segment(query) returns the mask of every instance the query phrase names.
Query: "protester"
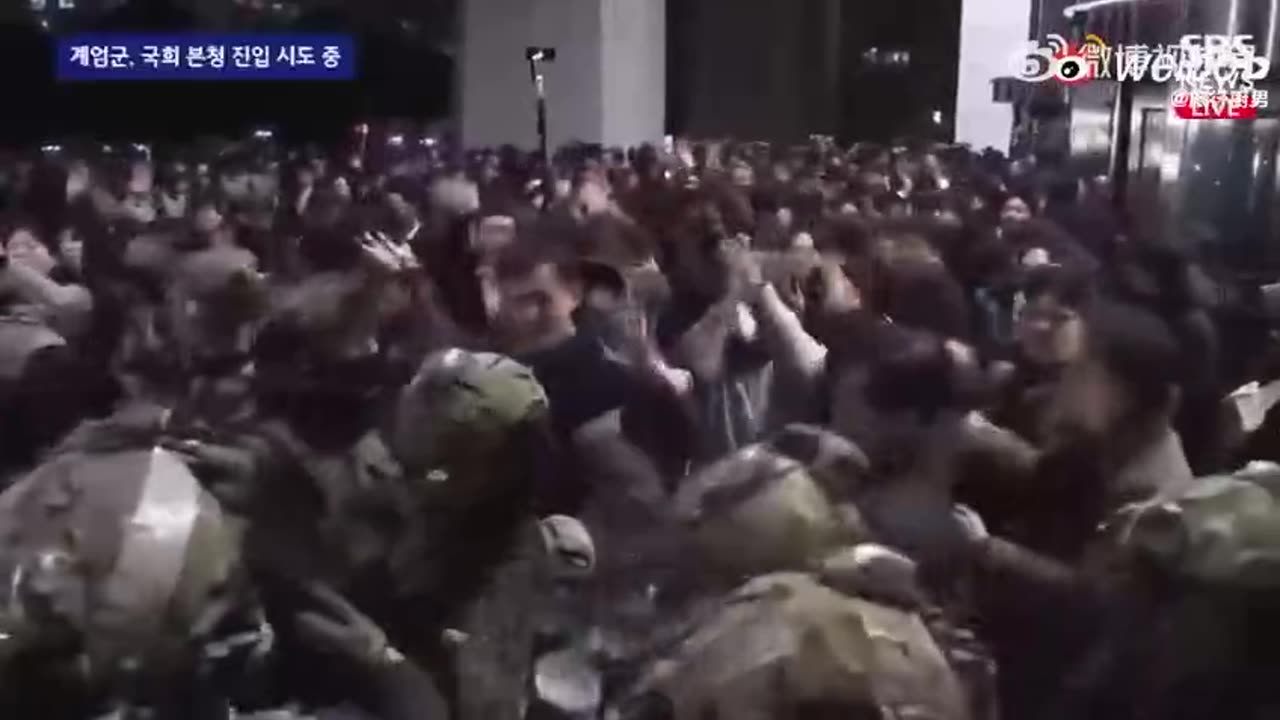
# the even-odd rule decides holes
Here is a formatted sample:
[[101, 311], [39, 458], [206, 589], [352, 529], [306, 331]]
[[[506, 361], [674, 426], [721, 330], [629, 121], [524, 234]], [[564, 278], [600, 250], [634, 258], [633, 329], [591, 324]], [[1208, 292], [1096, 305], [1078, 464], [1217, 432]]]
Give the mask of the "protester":
[[[1240, 461], [1280, 458], [1268, 412], [1278, 402], [1264, 289], [1170, 245], [1105, 205], [1105, 182], [953, 145], [842, 146], [820, 137], [801, 147], [678, 140], [671, 149], [568, 146], [546, 160], [511, 148], [467, 150], [433, 138], [384, 157], [294, 149], [259, 140], [138, 153], [51, 151], [32, 164], [6, 160], [0, 223], [0, 567], [0, 696], [4, 717], [247, 717], [288, 706], [289, 717], [463, 718], [868, 718], [1209, 717], [1191, 710], [1230, 706], [1232, 717], [1263, 717], [1277, 702], [1262, 673], [1279, 659], [1258, 638], [1275, 627], [1274, 471]], [[1178, 661], [1159, 657], [1162, 642], [1182, 648]]]

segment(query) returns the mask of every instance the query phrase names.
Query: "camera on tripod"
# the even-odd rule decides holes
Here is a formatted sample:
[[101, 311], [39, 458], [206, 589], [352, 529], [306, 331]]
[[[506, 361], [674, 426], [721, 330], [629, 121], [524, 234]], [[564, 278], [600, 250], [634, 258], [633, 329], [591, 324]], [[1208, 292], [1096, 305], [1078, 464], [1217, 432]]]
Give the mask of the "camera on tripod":
[[556, 59], [556, 49], [551, 47], [535, 47], [531, 46], [526, 48], [526, 60], [530, 62], [554, 62]]

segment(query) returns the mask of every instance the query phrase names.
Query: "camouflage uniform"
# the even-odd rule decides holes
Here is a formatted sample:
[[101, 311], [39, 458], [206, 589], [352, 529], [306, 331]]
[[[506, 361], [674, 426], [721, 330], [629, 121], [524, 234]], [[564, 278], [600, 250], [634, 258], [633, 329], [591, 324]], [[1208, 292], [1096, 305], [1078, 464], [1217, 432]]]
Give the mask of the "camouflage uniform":
[[[257, 426], [252, 436], [242, 437], [241, 445], [255, 450], [258, 460], [247, 513], [251, 523], [249, 542], [257, 560], [266, 560], [274, 568], [287, 568], [291, 575], [323, 579], [344, 588], [359, 574], [382, 561], [409, 520], [401, 469], [377, 431], [369, 430], [348, 447], [324, 450], [309, 445], [284, 422], [272, 421]], [[282, 518], [281, 507], [293, 507], [294, 513]]]
[[[0, 527], [5, 531], [0, 551], [0, 571], [11, 594], [0, 615], [1, 698], [5, 717], [61, 717], [73, 706], [84, 712], [124, 688], [144, 703], [178, 703], [190, 718], [199, 716], [192, 703], [201, 678], [228, 657], [205, 652], [216, 643], [228, 652], [240, 642], [225, 633], [229, 619], [244, 609], [238, 565], [238, 531], [178, 457], [163, 450], [137, 449], [102, 453], [67, 452], [47, 462], [0, 496]], [[77, 682], [68, 683], [58, 667], [78, 667]], [[269, 635], [258, 625], [251, 643], [258, 648]], [[57, 682], [58, 695], [44, 694], [48, 681]]]
[[390, 438], [397, 458], [404, 464], [421, 517], [392, 556], [392, 572], [400, 586], [400, 603], [419, 621], [447, 636], [433, 666], [453, 695], [454, 717], [466, 720], [519, 720], [523, 715], [531, 674], [538, 609], [548, 584], [548, 552], [531, 502], [537, 464], [536, 432], [546, 424], [549, 409], [547, 397], [529, 369], [503, 356], [450, 349], [431, 355], [401, 396]]
[[658, 699], [673, 720], [710, 718], [907, 717], [967, 720], [970, 714], [962, 687], [917, 609], [921, 597], [914, 580], [914, 564], [893, 552], [865, 543], [860, 528], [850, 527], [803, 465], [760, 446], [750, 446], [695, 475], [683, 486], [676, 500], [677, 512], [709, 576], [737, 588], [725, 595], [708, 586], [707, 600], [695, 603], [688, 629], [662, 651], [620, 706], [624, 718], [637, 704]]
[[1280, 466], [1256, 464], [1234, 474], [1201, 478], [1189, 487], [1165, 491], [1150, 500], [1130, 505], [1116, 513], [1085, 560], [1090, 576], [1109, 591], [1110, 623], [1090, 654], [1069, 678], [1059, 717], [1128, 718], [1270, 717], [1280, 705], [1280, 693], [1274, 681], [1280, 660], [1271, 643], [1258, 641], [1280, 630], [1280, 616], [1275, 611], [1280, 582]]
[[[216, 500], [203, 489], [179, 455], [138, 442], [134, 449], [64, 450], [0, 497], [0, 570], [12, 595], [0, 610], [0, 710], [4, 717], [94, 718], [109, 707], [108, 717], [177, 717], [220, 720], [242, 703], [254, 708], [277, 701], [294, 700], [308, 686], [281, 686], [278, 661], [292, 659], [258, 605], [240, 561], [241, 524], [224, 515]], [[354, 645], [356, 655], [330, 656], [324, 668], [339, 664], [345, 672], [335, 676], [338, 709], [315, 717], [369, 718], [350, 707], [354, 699], [388, 720], [443, 715], [431, 682], [387, 644], [382, 632], [351, 608], [337, 633]], [[99, 439], [123, 446], [129, 439], [107, 426], [96, 428]], [[302, 612], [276, 627], [289, 628], [305, 619]], [[296, 711], [282, 717], [307, 717]]]

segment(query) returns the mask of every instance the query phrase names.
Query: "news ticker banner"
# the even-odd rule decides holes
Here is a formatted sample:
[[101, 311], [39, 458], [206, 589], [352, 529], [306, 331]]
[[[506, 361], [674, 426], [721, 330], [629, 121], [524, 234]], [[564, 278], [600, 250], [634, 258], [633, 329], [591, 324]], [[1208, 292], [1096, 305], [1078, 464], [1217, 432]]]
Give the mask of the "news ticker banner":
[[187, 33], [173, 34], [95, 33], [69, 35], [57, 38], [56, 78], [64, 82], [179, 80], [206, 81], [338, 81], [354, 79], [356, 72], [355, 41], [350, 35], [332, 34]]

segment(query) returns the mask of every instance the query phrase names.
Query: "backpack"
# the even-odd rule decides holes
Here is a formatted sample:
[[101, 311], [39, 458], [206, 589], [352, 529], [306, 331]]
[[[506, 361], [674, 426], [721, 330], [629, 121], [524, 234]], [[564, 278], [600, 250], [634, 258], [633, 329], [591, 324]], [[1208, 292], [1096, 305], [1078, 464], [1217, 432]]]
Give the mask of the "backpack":
[[750, 445], [712, 464], [685, 480], [674, 499], [675, 518], [690, 537], [707, 570], [738, 579], [771, 572], [806, 568], [844, 538], [840, 517], [824, 491], [800, 463], [759, 445]]
[[803, 708], [843, 708], [849, 717], [861, 717], [860, 712], [878, 711], [879, 717], [958, 720], [970, 717], [962, 687], [920, 617], [911, 612], [846, 595], [823, 585], [807, 574], [784, 573], [757, 577], [729, 595], [671, 654], [655, 663], [639, 684], [637, 698], [659, 696], [669, 702], [672, 720], [697, 720], [712, 717], [746, 720], [803, 717]]
[[1200, 478], [1184, 489], [1121, 508], [1107, 525], [1106, 539], [1128, 556], [1151, 562], [1171, 576], [1225, 589], [1244, 590], [1280, 590], [1280, 467], [1267, 464], [1255, 464], [1235, 474]]

